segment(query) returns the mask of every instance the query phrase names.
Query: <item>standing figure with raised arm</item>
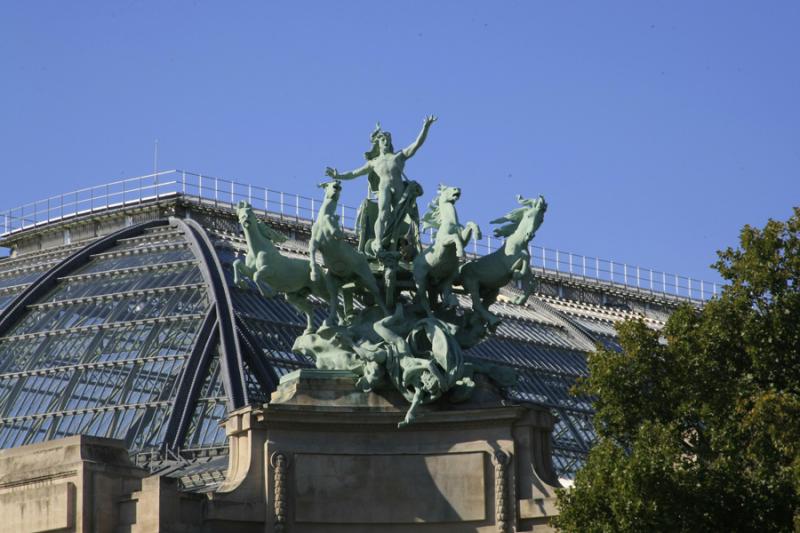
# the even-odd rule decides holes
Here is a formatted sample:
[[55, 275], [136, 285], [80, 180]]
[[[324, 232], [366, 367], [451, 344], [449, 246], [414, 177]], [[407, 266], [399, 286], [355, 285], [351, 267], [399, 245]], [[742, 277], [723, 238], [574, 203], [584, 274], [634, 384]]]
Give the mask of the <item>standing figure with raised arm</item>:
[[332, 178], [339, 180], [348, 180], [368, 174], [370, 192], [377, 192], [378, 212], [377, 219], [375, 223], [375, 238], [372, 244], [373, 252], [378, 253], [381, 249], [390, 220], [393, 211], [399, 203], [405, 187], [404, 168], [406, 160], [414, 155], [424, 142], [431, 126], [437, 119], [432, 115], [425, 118], [422, 130], [415, 141], [408, 147], [398, 152], [394, 152], [390, 133], [381, 129], [379, 123], [371, 135], [372, 149], [364, 155], [368, 161], [361, 167], [353, 171], [341, 174], [335, 168], [327, 167], [326, 174]]

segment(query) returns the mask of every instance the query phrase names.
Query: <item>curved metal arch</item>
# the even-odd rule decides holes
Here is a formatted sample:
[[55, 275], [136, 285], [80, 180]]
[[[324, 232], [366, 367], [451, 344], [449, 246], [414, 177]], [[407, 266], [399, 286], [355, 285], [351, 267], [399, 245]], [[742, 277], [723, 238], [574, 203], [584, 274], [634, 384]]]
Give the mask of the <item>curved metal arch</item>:
[[[249, 403], [243, 356], [247, 359], [250, 368], [266, 393], [273, 391], [278, 381], [274, 370], [253, 352], [252, 341], [246, 334], [245, 328], [239, 327], [222, 267], [210, 239], [204, 229], [195, 221], [171, 217], [170, 219], [158, 219], [127, 227], [99, 239], [83, 247], [57, 264], [18, 295], [0, 314], [0, 336], [11, 328], [32, 303], [37, 302], [56, 286], [60, 278], [87, 264], [93, 255], [106, 251], [122, 239], [138, 236], [150, 228], [169, 224], [181, 229], [197, 261], [205, 282], [211, 306], [196, 335], [195, 342], [178, 380], [173, 409], [169, 415], [163, 447], [178, 450], [186, 436], [215, 346], [219, 342], [220, 370], [230, 409], [237, 409]], [[244, 345], [240, 345], [240, 334]]]
[[127, 227], [110, 234], [91, 243], [70, 255], [48, 271], [25, 289], [0, 313], [0, 336], [4, 335], [8, 330], [20, 317], [30, 304], [36, 302], [55, 286], [60, 278], [88, 263], [92, 255], [99, 253], [115, 245], [118, 240], [137, 236], [149, 228], [168, 224], [167, 219], [158, 219]]
[[223, 385], [231, 412], [249, 404], [242, 352], [235, 325], [235, 317], [228, 287], [224, 277], [224, 273], [210, 238], [200, 224], [193, 220], [171, 217], [169, 222], [181, 228], [191, 244], [191, 248], [199, 262], [200, 269], [207, 286], [209, 296], [216, 311], [216, 318], [218, 327], [220, 368]]
[[187, 359], [178, 381], [174, 403], [166, 424], [166, 430], [162, 447], [174, 451], [179, 450], [184, 440], [196, 407], [196, 403], [206, 377], [211, 361], [211, 355], [218, 340], [218, 333], [219, 329], [216, 306], [211, 306], [208, 311], [198, 332], [190, 355]]
[[279, 382], [279, 377], [274, 368], [267, 363], [260, 353], [257, 348], [258, 343], [248, 331], [247, 327], [242, 324], [242, 320], [237, 314], [236, 319], [236, 328], [246, 349], [245, 353], [248, 357], [249, 367], [256, 377], [259, 383], [265, 392], [269, 394], [276, 390]]

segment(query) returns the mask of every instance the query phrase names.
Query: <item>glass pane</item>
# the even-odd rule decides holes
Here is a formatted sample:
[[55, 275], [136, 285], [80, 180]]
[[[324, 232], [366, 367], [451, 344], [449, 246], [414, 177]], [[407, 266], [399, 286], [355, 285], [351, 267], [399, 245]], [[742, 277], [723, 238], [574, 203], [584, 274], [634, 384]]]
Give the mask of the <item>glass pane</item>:
[[140, 266], [189, 260], [194, 259], [194, 255], [190, 249], [184, 247], [179, 249], [162, 250], [146, 253], [141, 253], [111, 257], [107, 257], [95, 260], [85, 267], [81, 269], [75, 274], [81, 274], [122, 269]]

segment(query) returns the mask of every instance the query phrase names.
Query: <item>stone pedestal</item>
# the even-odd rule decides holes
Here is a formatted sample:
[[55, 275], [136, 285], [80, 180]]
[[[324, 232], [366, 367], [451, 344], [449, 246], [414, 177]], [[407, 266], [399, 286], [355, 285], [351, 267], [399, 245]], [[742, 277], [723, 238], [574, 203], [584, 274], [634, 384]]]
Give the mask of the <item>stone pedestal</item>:
[[390, 531], [450, 532], [547, 531], [549, 518], [555, 513], [554, 492], [558, 484], [550, 463], [550, 434], [554, 420], [547, 410], [534, 406], [504, 405], [488, 384], [482, 383], [470, 403], [422, 409], [415, 423], [403, 429], [396, 428], [409, 405], [395, 392], [362, 394], [354, 389], [355, 376], [347, 372], [302, 369], [284, 377], [270, 404], [257, 408], [249, 407], [232, 413], [226, 424], [231, 450], [227, 482], [211, 497], [222, 509], [264, 502], [265, 530], [303, 533]]

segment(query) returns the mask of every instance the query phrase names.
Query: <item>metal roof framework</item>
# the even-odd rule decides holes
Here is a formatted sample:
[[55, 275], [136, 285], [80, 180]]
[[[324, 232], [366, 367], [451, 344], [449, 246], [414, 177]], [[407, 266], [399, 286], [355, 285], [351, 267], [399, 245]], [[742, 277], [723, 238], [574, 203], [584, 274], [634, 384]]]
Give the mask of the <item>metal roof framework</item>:
[[[313, 363], [291, 351], [292, 342], [305, 326], [304, 319], [281, 298], [264, 299], [254, 291], [233, 286], [232, 263], [244, 245], [230, 206], [186, 204], [182, 215], [129, 225], [102, 237], [0, 260], [0, 449], [81, 433], [124, 439], [133, 455], [151, 454], [156, 463], [167, 457], [202, 457], [205, 449], [224, 454], [225, 436], [220, 424], [230, 410], [268, 400], [281, 375]], [[509, 394], [515, 401], [540, 403], [550, 408], [559, 419], [553, 437], [554, 466], [561, 477], [573, 477], [594, 441], [591, 400], [568, 393], [577, 378], [587, 374], [586, 359], [596, 341], [613, 345], [613, 331], [608, 320], [572, 316], [539, 299], [524, 307], [498, 302], [497, 311], [506, 319], [494, 336], [468, 351], [468, 355], [517, 369], [521, 380]], [[280, 229], [294, 234], [285, 251], [302, 254], [302, 233], [308, 229], [305, 223], [280, 221]], [[178, 197], [149, 199], [149, 203], [180, 202]], [[260, 214], [271, 224], [277, 223], [265, 211]]]

